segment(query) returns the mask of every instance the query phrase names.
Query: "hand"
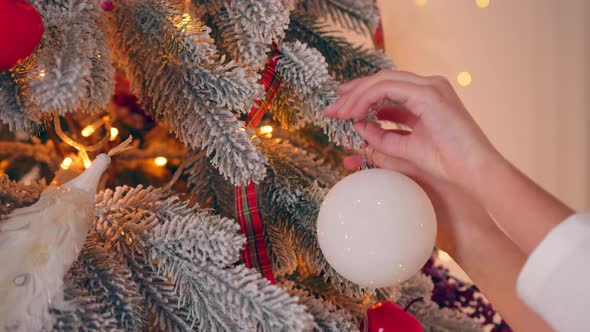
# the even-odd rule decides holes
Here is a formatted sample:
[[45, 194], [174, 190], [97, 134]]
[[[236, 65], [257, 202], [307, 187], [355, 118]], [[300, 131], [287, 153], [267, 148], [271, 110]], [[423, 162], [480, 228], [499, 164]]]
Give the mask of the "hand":
[[[466, 193], [458, 186], [427, 174], [409, 161], [388, 155], [382, 152], [369, 149], [371, 163], [378, 167], [395, 170], [408, 176], [418, 183], [425, 191], [429, 197], [435, 209], [438, 227], [437, 234], [437, 247], [445, 251], [459, 262], [465, 251], [473, 251], [474, 245], [473, 241], [488, 233], [489, 229], [496, 227], [486, 211], [480, 206], [476, 200]], [[344, 158], [344, 165], [347, 169], [354, 170], [363, 164], [363, 156], [356, 155]]]
[[[324, 110], [327, 116], [343, 119], [351, 119], [360, 120], [355, 124], [356, 129], [374, 149], [391, 157], [397, 157], [410, 161], [424, 171], [442, 180], [458, 183], [468, 188], [473, 186], [482, 164], [502, 159], [465, 108], [449, 82], [443, 77], [423, 77], [407, 72], [384, 70], [372, 76], [357, 79], [340, 86], [338, 90], [339, 97], [336, 102]], [[397, 132], [384, 130], [376, 123], [364, 121], [372, 106], [389, 100], [400, 106], [381, 110], [381, 116], [393, 121], [402, 123], [412, 128], [410, 135], [402, 135]]]

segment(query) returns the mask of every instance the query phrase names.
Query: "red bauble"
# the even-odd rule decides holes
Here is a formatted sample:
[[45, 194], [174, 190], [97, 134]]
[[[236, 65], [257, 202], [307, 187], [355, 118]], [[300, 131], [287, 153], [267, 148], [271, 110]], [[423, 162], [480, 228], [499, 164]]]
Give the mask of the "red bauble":
[[43, 26], [41, 17], [38, 11], [34, 7], [24, 0], [0, 0], [0, 71], [9, 69], [20, 63], [24, 59], [33, 53], [40, 41], [43, 33]]
[[376, 303], [369, 308], [366, 320], [361, 327], [361, 331], [366, 332], [423, 332], [422, 326], [418, 319], [409, 313], [396, 303], [388, 301], [382, 301]]

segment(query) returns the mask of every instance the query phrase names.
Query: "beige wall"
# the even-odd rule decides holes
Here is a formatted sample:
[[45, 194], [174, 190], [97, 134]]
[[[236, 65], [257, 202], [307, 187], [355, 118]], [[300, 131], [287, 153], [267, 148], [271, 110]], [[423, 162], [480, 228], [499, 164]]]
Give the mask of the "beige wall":
[[427, 0], [424, 6], [417, 6], [414, 0], [381, 0], [387, 51], [393, 57], [399, 68], [427, 75], [442, 74], [456, 82], [456, 73], [466, 70], [472, 74], [473, 82], [467, 87], [456, 86], [467, 107], [502, 153], [541, 185], [577, 209], [590, 209], [590, 0], [491, 0], [489, 8], [479, 9], [473, 0]]

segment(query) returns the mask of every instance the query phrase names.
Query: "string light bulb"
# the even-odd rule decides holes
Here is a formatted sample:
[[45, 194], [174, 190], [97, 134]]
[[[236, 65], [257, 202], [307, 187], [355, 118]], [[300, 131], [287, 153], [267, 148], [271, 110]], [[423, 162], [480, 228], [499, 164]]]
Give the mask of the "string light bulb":
[[261, 135], [263, 135], [268, 134], [268, 135], [272, 134], [273, 130], [273, 127], [269, 125], [264, 125], [266, 126], [262, 126], [259, 131]]
[[113, 127], [111, 127], [110, 130], [110, 136], [109, 141], [114, 141], [118, 135], [119, 131], [117, 128]]
[[190, 14], [186, 13], [184, 13], [183, 15], [182, 13], [182, 18], [180, 19], [176, 25], [177, 28], [182, 30], [182, 31], [186, 30], [191, 21], [191, 17]]
[[90, 125], [89, 125], [82, 129], [81, 134], [84, 137], [88, 137], [94, 133], [95, 131], [95, 130], [94, 126]]
[[162, 167], [166, 165], [168, 161], [167, 158], [166, 158], [162, 156], [157, 156], [159, 157], [154, 158], [154, 164], [159, 167]]
[[62, 169], [67, 170], [71, 166], [73, 162], [72, 158], [68, 157], [65, 157], [60, 166]]

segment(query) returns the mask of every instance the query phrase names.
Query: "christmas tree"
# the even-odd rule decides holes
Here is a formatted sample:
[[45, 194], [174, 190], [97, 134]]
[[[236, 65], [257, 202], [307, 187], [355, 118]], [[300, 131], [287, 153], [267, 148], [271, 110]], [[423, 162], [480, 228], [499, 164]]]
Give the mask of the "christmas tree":
[[[392, 61], [380, 50], [379, 12], [372, 0], [104, 0], [33, 0], [29, 2], [42, 18], [44, 35], [33, 53], [0, 74], [0, 225], [6, 223], [15, 209], [33, 205], [49, 187], [59, 186], [81, 173], [98, 153], [107, 152], [131, 135], [134, 148], [115, 157], [99, 183], [93, 220], [79, 255], [69, 269], [62, 282], [65, 305], [50, 304], [48, 317], [35, 317], [43, 330], [282, 331], [358, 331], [369, 307], [378, 301], [394, 301], [404, 306], [420, 298], [408, 310], [419, 319], [425, 331], [480, 331], [484, 325], [496, 325], [498, 318], [473, 286], [454, 279], [431, 261], [421, 273], [402, 284], [383, 289], [364, 289], [339, 276], [323, 258], [316, 236], [316, 221], [320, 203], [327, 190], [346, 174], [339, 164], [345, 152], [365, 145], [350, 123], [324, 117], [321, 111], [335, 100], [337, 84], [393, 67]], [[26, 330], [27, 322], [0, 321], [0, 330]], [[348, 35], [370, 41], [359, 46], [348, 39]], [[0, 253], [14, 260], [21, 259], [14, 253]], [[0, 0], [27, 4], [23, 0]]]

